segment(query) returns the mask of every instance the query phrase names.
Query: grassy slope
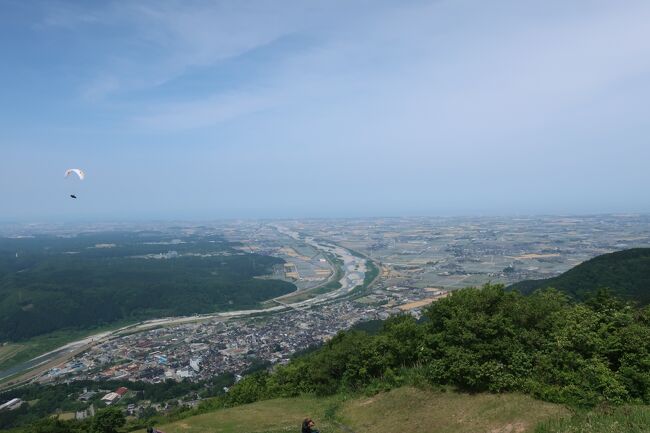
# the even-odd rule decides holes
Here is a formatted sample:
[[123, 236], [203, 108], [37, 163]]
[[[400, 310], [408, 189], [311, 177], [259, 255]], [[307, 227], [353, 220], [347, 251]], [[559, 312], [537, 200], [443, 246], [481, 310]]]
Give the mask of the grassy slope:
[[500, 395], [485, 394], [471, 395], [451, 392], [445, 393], [420, 390], [408, 387], [404, 387], [369, 398], [356, 398], [339, 404], [333, 399], [300, 398], [270, 400], [209, 413], [189, 418], [159, 427], [166, 433], [195, 433], [298, 432], [301, 420], [307, 415], [315, 419], [322, 433], [341, 433], [345, 432], [336, 422], [325, 419], [325, 414], [337, 406], [336, 419], [357, 433], [369, 431], [376, 433], [426, 432], [451, 433], [475, 432], [498, 433], [533, 432], [536, 424], [540, 421], [569, 414], [562, 406], [541, 402], [526, 396], [514, 394]]
[[564, 414], [565, 410], [560, 406], [535, 400], [526, 396], [515, 394], [479, 394], [471, 395], [452, 392], [443, 393], [425, 391], [404, 387], [369, 398], [360, 399], [347, 403], [340, 413], [346, 423], [358, 432], [370, 431], [374, 433], [411, 432], [462, 433], [485, 432], [532, 432], [536, 424], [543, 420]]
[[222, 410], [196, 416], [158, 427], [166, 433], [216, 433], [281, 432], [288, 431], [295, 432], [299, 431], [300, 423], [307, 415], [319, 421], [319, 427], [324, 432], [339, 433], [335, 426], [323, 420], [325, 410], [331, 400], [310, 398], [294, 398], [269, 400]]
[[3, 363], [10, 361], [21, 353], [26, 352], [27, 348], [25, 344], [10, 343], [0, 347], [0, 370]]
[[535, 433], [647, 433], [650, 429], [650, 407], [646, 406], [625, 406], [613, 408], [602, 409], [576, 415], [570, 418], [554, 419], [542, 422], [535, 431]]
[[624, 298], [636, 300], [643, 304], [650, 304], [650, 248], [636, 248], [598, 256], [575, 267], [557, 277], [539, 280], [527, 280], [514, 284], [510, 288], [518, 290], [523, 293], [530, 293], [539, 288], [553, 287], [569, 294], [577, 300], [584, 300], [586, 295], [599, 288], [608, 287], [616, 294]]

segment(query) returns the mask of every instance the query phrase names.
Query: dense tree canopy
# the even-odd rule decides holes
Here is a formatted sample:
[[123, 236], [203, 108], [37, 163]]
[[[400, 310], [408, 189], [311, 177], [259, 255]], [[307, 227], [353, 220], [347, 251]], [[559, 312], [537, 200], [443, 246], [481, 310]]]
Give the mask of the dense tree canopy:
[[117, 433], [119, 428], [126, 423], [126, 419], [120, 408], [110, 407], [105, 409], [99, 410], [97, 414], [92, 418], [91, 427], [91, 433]]
[[566, 293], [574, 299], [579, 300], [585, 300], [596, 288], [609, 288], [616, 295], [624, 299], [646, 304], [650, 304], [650, 248], [635, 248], [598, 256], [575, 267], [557, 277], [539, 280], [526, 280], [514, 284], [509, 288], [518, 290], [525, 294], [541, 288], [552, 287]]
[[[117, 321], [211, 312], [219, 310], [252, 307], [262, 301], [294, 290], [295, 286], [283, 281], [254, 278], [271, 272], [272, 266], [282, 264], [283, 260], [273, 257], [246, 253], [233, 249], [231, 244], [216, 236], [187, 237], [182, 240], [156, 233], [112, 233], [85, 235], [68, 238], [43, 237], [23, 239], [0, 238], [0, 340], [19, 340], [63, 328], [87, 328]], [[167, 253], [170, 258], [159, 258]]]

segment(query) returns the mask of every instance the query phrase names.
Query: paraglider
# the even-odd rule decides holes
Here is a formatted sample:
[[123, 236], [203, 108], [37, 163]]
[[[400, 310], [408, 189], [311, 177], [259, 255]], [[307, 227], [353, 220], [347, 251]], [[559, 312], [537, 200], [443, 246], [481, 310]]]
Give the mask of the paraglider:
[[80, 180], [83, 180], [85, 177], [85, 173], [83, 170], [74, 168], [72, 169], [66, 169], [64, 177], [66, 178], [72, 174], [73, 173], [74, 173], [78, 176]]
[[[64, 178], [67, 178], [73, 174], [77, 174], [76, 175], [79, 179], [80, 180], [84, 180], [85, 176], [85, 172], [83, 170], [76, 168], [66, 169], [64, 176]], [[77, 199], [77, 195], [75, 194], [70, 194], [71, 199]]]

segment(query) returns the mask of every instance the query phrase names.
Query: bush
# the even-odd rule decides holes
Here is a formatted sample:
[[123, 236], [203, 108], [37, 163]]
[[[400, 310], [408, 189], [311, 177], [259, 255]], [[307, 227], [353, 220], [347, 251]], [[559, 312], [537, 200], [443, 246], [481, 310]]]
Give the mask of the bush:
[[341, 332], [321, 348], [280, 367], [272, 374], [265, 373], [252, 375], [233, 387], [227, 398], [230, 404], [246, 403], [266, 398], [295, 396], [305, 393], [329, 395], [339, 392], [380, 392], [405, 383], [456, 387], [473, 392], [524, 391], [546, 400], [583, 407], [593, 406], [601, 403], [650, 402], [650, 323], [647, 309], [639, 310], [614, 298], [606, 291], [601, 291], [585, 303], [571, 304], [566, 296], [552, 289], [536, 292], [528, 297], [505, 289], [500, 285], [487, 285], [480, 289], [472, 288], [459, 290], [431, 305], [425, 312], [426, 320], [419, 324], [410, 316], [397, 316], [386, 321], [379, 333], [371, 335], [357, 331]]

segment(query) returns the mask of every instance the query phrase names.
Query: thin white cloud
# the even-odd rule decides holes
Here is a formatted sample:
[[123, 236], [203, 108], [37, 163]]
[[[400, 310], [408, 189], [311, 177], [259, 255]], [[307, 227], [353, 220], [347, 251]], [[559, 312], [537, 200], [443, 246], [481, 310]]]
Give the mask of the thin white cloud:
[[[321, 44], [306, 52], [291, 56], [268, 74], [269, 82], [259, 90], [267, 104], [279, 107], [295, 107], [295, 112], [287, 111], [287, 117], [301, 116], [306, 112], [336, 119], [352, 128], [361, 129], [368, 123], [379, 126], [377, 134], [421, 141], [452, 138], [464, 139], [467, 146], [476, 146], [472, 138], [498, 139], [532, 128], [542, 128], [562, 118], [596, 95], [609, 92], [612, 85], [650, 70], [650, 32], [645, 24], [650, 16], [650, 7], [640, 1], [624, 9], [608, 7], [589, 13], [559, 14], [562, 19], [531, 16], [523, 17], [505, 15], [482, 17], [482, 7], [467, 15], [463, 2], [425, 3], [397, 9], [380, 10], [336, 28], [335, 32], [323, 31]], [[191, 123], [185, 113], [205, 113], [214, 103], [199, 99], [181, 103], [182, 110], [166, 108], [164, 117], [170, 125], [178, 124], [185, 130]], [[219, 110], [241, 114], [246, 112], [233, 93], [223, 100], [216, 95], [206, 96], [209, 101], [219, 100]], [[196, 126], [208, 126], [210, 116], [200, 115]], [[449, 17], [461, 14], [464, 19], [450, 24]], [[243, 101], [249, 100], [256, 92], [242, 92]], [[199, 34], [210, 34], [209, 27], [200, 26]], [[177, 113], [184, 120], [174, 123], [172, 113]], [[224, 116], [214, 116], [215, 123], [224, 121]], [[225, 109], [223, 104], [232, 104], [234, 109]]]
[[[451, 138], [472, 147], [479, 136], [485, 143], [550, 124], [627, 77], [646, 73], [650, 66], [650, 34], [646, 25], [650, 12], [646, 2], [631, 2], [624, 8], [603, 4], [586, 11], [568, 8], [552, 2], [524, 13], [514, 7], [516, 2], [502, 2], [499, 10], [483, 3], [461, 0], [452, 2], [417, 2], [406, 4], [382, 4], [361, 14], [358, 7], [346, 15], [341, 3], [329, 8], [316, 1], [311, 8], [300, 2], [160, 2], [116, 3], [91, 15], [105, 24], [125, 26], [133, 35], [136, 49], [126, 52], [84, 88], [84, 96], [95, 101], [113, 92], [159, 85], [194, 68], [202, 68], [262, 46], [291, 32], [305, 32], [320, 42], [308, 50], [286, 55], [264, 75], [265, 83], [239, 81], [223, 95], [215, 91], [178, 102], [165, 102], [158, 94], [154, 102], [137, 97], [132, 103], [138, 113], [132, 122], [150, 131], [186, 130], [220, 124], [271, 107], [280, 107], [289, 119], [310, 114], [321, 117], [314, 124], [337, 120], [352, 133], [371, 123], [378, 126], [374, 132], [389, 144], [389, 136], [421, 143], [443, 142]], [[333, 22], [330, 12], [338, 8], [339, 21]]]
[[97, 76], [81, 88], [93, 89], [108, 75], [115, 77], [120, 86], [112, 87], [110, 91], [130, 91], [154, 87], [180, 76], [192, 68], [208, 66], [264, 46], [282, 37], [309, 26], [309, 22], [319, 16], [319, 10], [332, 9], [324, 4], [305, 7], [303, 2], [293, 0], [284, 2], [280, 5], [275, 1], [259, 0], [251, 2], [231, 1], [203, 1], [148, 0], [136, 2], [91, 3], [80, 6], [59, 5], [46, 8], [43, 25], [79, 32], [81, 39], [87, 35], [92, 37], [96, 31], [110, 31], [110, 36], [103, 36], [106, 47], [98, 46]]
[[120, 88], [120, 83], [119, 79], [113, 76], [98, 76], [91, 82], [84, 85], [81, 90], [82, 98], [88, 101], [95, 102], [104, 98], [104, 97]]
[[213, 126], [223, 122], [260, 111], [272, 107], [272, 102], [270, 98], [260, 95], [226, 94], [199, 101], [158, 105], [148, 113], [136, 116], [133, 121], [136, 126], [149, 131], [161, 132], [178, 131]]

